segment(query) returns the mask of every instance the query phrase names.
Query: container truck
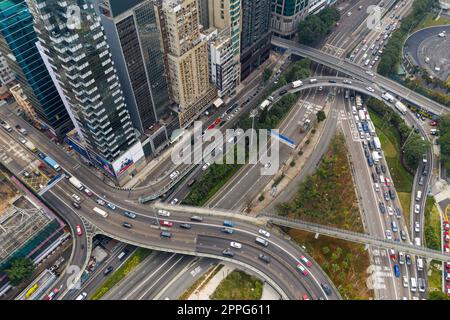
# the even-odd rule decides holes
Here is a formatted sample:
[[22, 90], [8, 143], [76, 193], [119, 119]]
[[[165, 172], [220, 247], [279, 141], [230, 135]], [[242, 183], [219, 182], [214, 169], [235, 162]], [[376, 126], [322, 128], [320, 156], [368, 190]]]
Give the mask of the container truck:
[[297, 88], [303, 85], [303, 82], [300, 80], [295, 80], [297, 81], [293, 81], [292, 84], [292, 88]]
[[84, 188], [80, 181], [76, 178], [72, 176], [69, 180], [70, 183], [78, 189], [80, 190], [84, 190], [82, 189]]
[[398, 101], [395, 104], [395, 106], [399, 112], [400, 111], [402, 114], [406, 114], [407, 110], [407, 108], [402, 102]]
[[374, 137], [373, 141], [374, 141], [375, 148], [377, 151], [381, 150], [381, 145], [380, 141], [378, 137]]

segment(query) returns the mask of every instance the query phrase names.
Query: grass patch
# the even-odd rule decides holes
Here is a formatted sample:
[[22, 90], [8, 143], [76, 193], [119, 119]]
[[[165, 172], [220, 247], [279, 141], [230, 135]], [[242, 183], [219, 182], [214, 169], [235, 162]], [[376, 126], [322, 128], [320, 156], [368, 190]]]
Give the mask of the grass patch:
[[263, 287], [262, 281], [255, 277], [247, 274], [245, 272], [238, 270], [234, 270], [224, 279], [221, 282], [214, 292], [211, 296], [211, 300], [257, 300], [261, 299]]
[[300, 230], [290, 229], [289, 234], [299, 245], [303, 245], [315, 260], [327, 274], [338, 289], [343, 299], [356, 300], [366, 300], [374, 296], [373, 290], [371, 290], [367, 287], [366, 282], [369, 275], [366, 271], [370, 264], [369, 256], [363, 245], [353, 243], [320, 235], [318, 239], [314, 239], [314, 234]]
[[441, 271], [442, 266], [440, 262], [435, 260], [432, 260], [431, 264], [429, 266], [428, 271], [432, 273], [428, 276], [428, 292], [439, 291], [443, 290], [442, 289], [442, 269]]
[[398, 196], [400, 202], [402, 207], [406, 225], [409, 225], [410, 223], [411, 197], [411, 193], [403, 192], [397, 192]]
[[223, 265], [219, 264], [214, 266], [211, 271], [207, 272], [194, 282], [190, 287], [190, 288], [185, 291], [178, 299], [179, 300], [187, 300], [192, 294], [194, 292], [197, 290], [201, 290], [209, 281], [213, 277], [222, 269]]
[[434, 197], [427, 197], [426, 205], [424, 213], [425, 215], [425, 230], [424, 230], [426, 246], [431, 249], [437, 250], [441, 251], [441, 231], [440, 216], [438, 211], [435, 205]]
[[348, 151], [345, 144], [345, 140], [342, 134], [337, 134], [331, 141], [329, 149], [313, 175], [309, 176], [300, 186], [293, 200], [288, 203], [280, 204], [277, 208], [280, 215], [303, 219], [309, 221], [359, 232], [363, 232], [363, 228], [361, 220], [352, 178], [352, 175], [347, 157]]
[[430, 13], [422, 20], [422, 21], [414, 30], [412, 33], [420, 29], [428, 27], [443, 25], [447, 25], [450, 24], [450, 18], [441, 15], [439, 18], [440, 19], [435, 20], [435, 15]]
[[143, 261], [152, 251], [144, 248], [138, 248], [127, 261], [108, 278], [103, 284], [94, 294], [89, 300], [98, 300], [105, 294], [115, 285], [134, 269], [137, 265]]
[[[400, 136], [396, 129], [390, 125], [384, 120], [377, 114], [371, 111], [369, 111], [372, 120], [375, 126], [377, 135], [380, 139], [387, 164], [397, 192], [411, 193], [414, 178], [403, 166], [400, 160]], [[402, 210], [406, 211], [405, 206]]]

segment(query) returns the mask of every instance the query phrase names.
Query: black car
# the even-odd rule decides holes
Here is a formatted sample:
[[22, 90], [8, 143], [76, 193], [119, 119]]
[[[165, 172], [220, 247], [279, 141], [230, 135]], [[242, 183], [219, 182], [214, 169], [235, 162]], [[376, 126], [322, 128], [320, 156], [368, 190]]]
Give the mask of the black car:
[[406, 241], [406, 234], [404, 230], [401, 230], [400, 233], [401, 239], [404, 241]]
[[386, 211], [384, 204], [381, 202], [379, 202], [379, 208], [381, 213], [384, 214]]
[[380, 166], [381, 168], [381, 170], [384, 174], [386, 171], [386, 169], [384, 165], [382, 164]]
[[131, 224], [127, 222], [123, 222], [122, 225], [123, 227], [131, 229], [132, 227], [132, 225]]
[[262, 254], [259, 254], [258, 258], [266, 263], [270, 263], [271, 259], [270, 257], [261, 253]]
[[327, 284], [323, 283], [321, 283], [321, 287], [322, 287], [326, 294], [330, 296], [332, 293], [330, 288]]
[[287, 93], [287, 90], [284, 89], [280, 91], [279, 94], [281, 96]]
[[187, 223], [182, 223], [184, 224], [180, 224], [180, 228], [187, 229], [191, 229], [191, 225]]
[[113, 266], [107, 266], [109, 267], [105, 268], [104, 272], [103, 272], [105, 276], [112, 272], [113, 270]]
[[379, 173], [381, 172], [379, 166], [377, 165], [376, 164], [375, 169], [377, 174], [381, 174]]
[[391, 189], [388, 190], [390, 199], [393, 200], [395, 199], [395, 192]]
[[378, 181], [377, 175], [373, 172], [372, 173], [372, 178], [374, 183], [377, 183]]
[[336, 83], [336, 80], [329, 80], [329, 83]]
[[81, 207], [79, 203], [74, 201], [73, 203], [72, 201], [72, 206], [77, 209], [80, 209]]
[[44, 153], [40, 152], [38, 154], [39, 158], [44, 159], [46, 156]]
[[370, 157], [369, 156], [369, 153], [367, 149], [364, 149], [364, 153], [366, 158]]
[[395, 215], [399, 220], [401, 217], [401, 212], [400, 208], [396, 207], [395, 210]]
[[234, 253], [228, 248], [224, 250], [223, 250], [222, 254], [226, 256], [233, 257], [234, 255]]
[[372, 140], [370, 141], [369, 142], [369, 148], [372, 152], [374, 149], [374, 144]]
[[428, 173], [428, 165], [425, 164], [422, 169], [422, 175], [427, 175]]

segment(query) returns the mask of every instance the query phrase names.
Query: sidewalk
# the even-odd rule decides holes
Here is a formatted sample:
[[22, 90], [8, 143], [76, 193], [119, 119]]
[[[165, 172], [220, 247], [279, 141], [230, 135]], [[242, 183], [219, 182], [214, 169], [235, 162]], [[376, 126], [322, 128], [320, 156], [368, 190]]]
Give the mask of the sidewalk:
[[189, 300], [210, 300], [210, 295], [212, 295], [222, 280], [226, 278], [235, 268], [235, 267], [231, 265], [226, 263], [222, 263], [223, 265], [222, 269], [210, 279], [208, 283], [199, 291], [194, 291], [188, 299]]

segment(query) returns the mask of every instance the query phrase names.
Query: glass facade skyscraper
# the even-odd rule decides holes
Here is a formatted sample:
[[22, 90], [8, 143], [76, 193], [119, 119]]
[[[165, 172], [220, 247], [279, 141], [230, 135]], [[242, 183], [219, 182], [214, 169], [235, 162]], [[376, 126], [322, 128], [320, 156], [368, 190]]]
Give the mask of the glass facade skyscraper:
[[62, 100], [40, 55], [38, 49], [35, 44], [38, 40], [35, 30], [33, 28], [33, 19], [24, 0], [4, 0], [0, 2], [0, 48], [8, 64], [16, 76], [16, 79], [20, 85], [29, 102], [34, 109], [39, 118], [60, 138], [73, 126]]
[[287, 38], [291, 38], [294, 37], [298, 27], [298, 23], [309, 13], [309, 0], [272, 0], [272, 8], [271, 27], [274, 33], [279, 36]]

